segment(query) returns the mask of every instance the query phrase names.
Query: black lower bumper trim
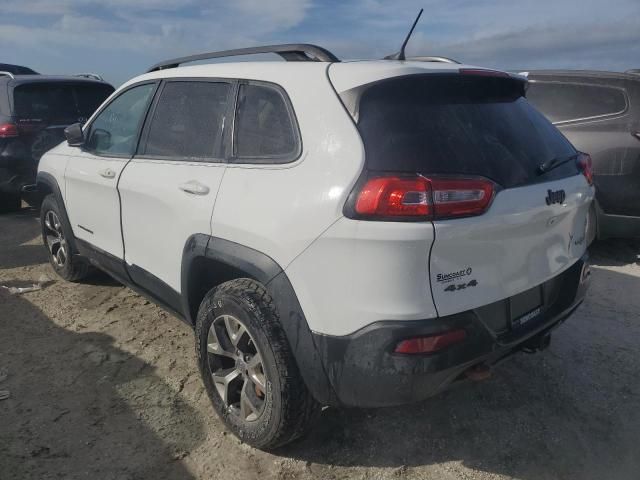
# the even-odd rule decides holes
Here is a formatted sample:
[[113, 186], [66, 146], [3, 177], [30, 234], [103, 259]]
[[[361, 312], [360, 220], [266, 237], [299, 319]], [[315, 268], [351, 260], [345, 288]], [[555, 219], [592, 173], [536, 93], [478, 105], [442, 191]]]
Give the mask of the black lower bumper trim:
[[[582, 302], [589, 280], [584, 274], [585, 256], [566, 271], [542, 285], [545, 301], [540, 315], [522, 327], [516, 328], [511, 326], [498, 332], [492, 328], [492, 323], [486, 321], [486, 311], [473, 310], [434, 319], [410, 321], [383, 321], [370, 325], [351, 335], [339, 337], [314, 334], [314, 340], [327, 374], [340, 403], [347, 406], [376, 407], [404, 404], [422, 400], [440, 392], [465, 372], [469, 368], [480, 363], [492, 364], [521, 349], [526, 342], [536, 336], [545, 334], [565, 320]], [[428, 355], [403, 355], [392, 352], [400, 340], [418, 336], [427, 336], [463, 327], [467, 334], [464, 342], [450, 346], [439, 353]]]

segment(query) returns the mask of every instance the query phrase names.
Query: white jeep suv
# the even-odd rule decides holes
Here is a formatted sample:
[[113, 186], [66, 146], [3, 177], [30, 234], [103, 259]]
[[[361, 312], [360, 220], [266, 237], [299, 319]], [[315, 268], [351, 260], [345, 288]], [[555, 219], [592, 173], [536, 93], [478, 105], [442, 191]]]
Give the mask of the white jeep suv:
[[[341, 62], [330, 52], [314, 45], [283, 45], [191, 56], [164, 62], [119, 88], [84, 125], [67, 127], [67, 142], [46, 153], [40, 161], [37, 187], [47, 195], [42, 204], [42, 230], [53, 267], [65, 280], [80, 281], [94, 265], [169, 310], [195, 328], [200, 371], [212, 404], [229, 429], [249, 444], [266, 450], [300, 437], [322, 405], [374, 407], [424, 400], [460, 378], [481, 376], [490, 365], [516, 351], [544, 349], [551, 329], [567, 318], [582, 301], [589, 279], [586, 251], [589, 205], [594, 196], [589, 156], [578, 152], [525, 98], [526, 79], [507, 73], [465, 66], [442, 58]], [[183, 62], [267, 51], [295, 61], [223, 63], [180, 67]]]

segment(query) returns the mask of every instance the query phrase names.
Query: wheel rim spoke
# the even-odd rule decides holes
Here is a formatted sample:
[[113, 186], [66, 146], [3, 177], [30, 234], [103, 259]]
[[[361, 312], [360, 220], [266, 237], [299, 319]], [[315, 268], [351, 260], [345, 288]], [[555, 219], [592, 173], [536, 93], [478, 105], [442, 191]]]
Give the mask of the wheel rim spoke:
[[59, 238], [50, 235], [46, 235], [47, 245], [51, 254], [54, 254], [54, 248], [59, 246], [61, 242]]
[[229, 384], [241, 375], [241, 372], [235, 368], [234, 368], [221, 372], [212, 375], [213, 380], [217, 390], [225, 404], [228, 405], [229, 393]]
[[216, 390], [227, 411], [245, 421], [249, 422], [256, 421], [261, 415], [264, 409], [266, 388], [266, 377], [262, 358], [252, 337], [244, 324], [232, 315], [222, 315], [214, 319], [209, 328], [206, 345], [208, 360], [207, 364]]
[[248, 382], [245, 382], [242, 388], [240, 399], [240, 414], [243, 419], [248, 420], [257, 419], [260, 414], [261, 410], [261, 406], [254, 403], [255, 399], [249, 391], [252, 385]]
[[218, 338], [217, 333], [213, 324], [208, 332], [207, 345], [207, 351], [212, 354], [217, 355], [226, 356], [224, 357], [234, 358], [233, 352], [228, 351]]
[[52, 211], [48, 211], [45, 215], [44, 219], [45, 235], [45, 240], [49, 249], [53, 262], [56, 266], [61, 267], [66, 263], [68, 256], [66, 248], [66, 244], [63, 233], [61, 223], [56, 213]]
[[245, 327], [233, 317], [228, 315], [224, 317], [227, 334], [233, 345], [237, 346], [240, 340], [246, 331]]
[[263, 365], [262, 360], [259, 354], [256, 354], [247, 364], [247, 369], [249, 378], [263, 393], [266, 388], [266, 384]]

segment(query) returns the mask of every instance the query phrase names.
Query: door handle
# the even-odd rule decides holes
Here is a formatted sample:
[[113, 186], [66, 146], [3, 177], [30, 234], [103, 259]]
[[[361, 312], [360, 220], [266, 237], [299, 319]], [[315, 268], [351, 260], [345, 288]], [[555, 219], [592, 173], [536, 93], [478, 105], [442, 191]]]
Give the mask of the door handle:
[[103, 177], [108, 179], [112, 179], [115, 178], [116, 174], [116, 172], [110, 168], [107, 168], [99, 172], [99, 175]]
[[194, 180], [187, 182], [180, 185], [179, 189], [187, 193], [197, 195], [207, 195], [210, 191], [209, 187]]

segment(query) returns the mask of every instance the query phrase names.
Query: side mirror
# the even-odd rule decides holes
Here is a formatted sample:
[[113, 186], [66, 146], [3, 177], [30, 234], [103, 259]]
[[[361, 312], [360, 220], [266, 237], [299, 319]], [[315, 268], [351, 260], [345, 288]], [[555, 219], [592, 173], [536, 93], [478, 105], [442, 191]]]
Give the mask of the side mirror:
[[71, 146], [82, 146], [85, 140], [82, 129], [82, 123], [75, 123], [65, 128], [64, 133], [68, 143]]

